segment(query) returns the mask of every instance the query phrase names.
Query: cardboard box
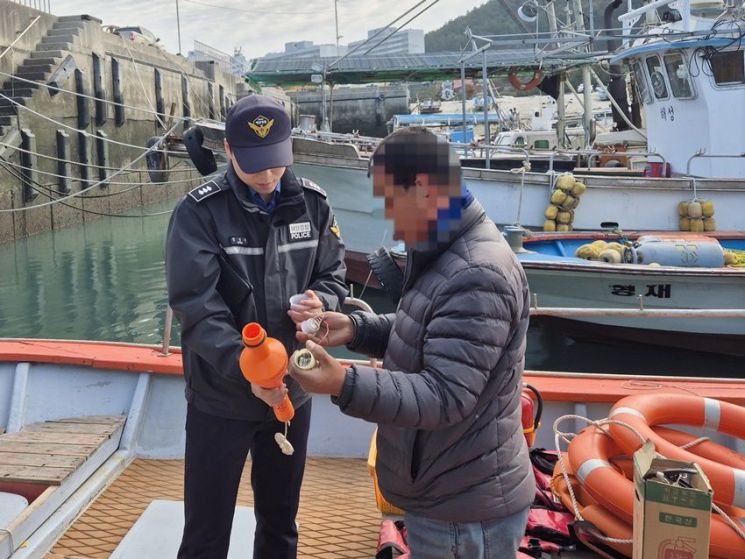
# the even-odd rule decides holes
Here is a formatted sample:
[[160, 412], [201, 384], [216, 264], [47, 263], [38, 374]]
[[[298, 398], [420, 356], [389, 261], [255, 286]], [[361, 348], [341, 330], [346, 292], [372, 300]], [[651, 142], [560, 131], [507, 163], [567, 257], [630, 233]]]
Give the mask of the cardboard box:
[[[656, 458], [654, 443], [649, 441], [633, 454], [635, 491], [633, 537], [633, 559], [708, 559], [711, 515], [712, 489], [706, 476], [697, 464], [679, 461]], [[683, 477], [692, 487], [667, 484], [664, 479], [676, 480], [680, 471], [686, 472]], [[658, 474], [654, 472], [668, 472]]]

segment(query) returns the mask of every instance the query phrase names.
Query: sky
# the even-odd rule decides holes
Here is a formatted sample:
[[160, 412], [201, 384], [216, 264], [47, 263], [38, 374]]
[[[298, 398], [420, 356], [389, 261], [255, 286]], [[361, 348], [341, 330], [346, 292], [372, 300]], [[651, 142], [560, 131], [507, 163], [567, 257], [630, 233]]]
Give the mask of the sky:
[[[176, 8], [178, 2], [181, 27], [181, 51], [184, 55], [193, 49], [193, 41], [197, 40], [231, 54], [236, 46], [242, 47], [244, 55], [249, 59], [262, 56], [268, 52], [282, 52], [285, 42], [309, 40], [317, 44], [333, 44], [335, 32], [334, 0], [257, 0], [241, 2], [233, 0], [85, 0], [50, 0], [53, 15], [91, 14], [109, 24], [123, 26], [140, 25], [149, 29], [164, 43], [169, 52], [178, 52], [178, 42]], [[408, 9], [417, 4], [418, 0], [338, 0], [338, 12], [340, 45], [366, 38], [368, 29], [385, 26]], [[487, 0], [441, 0], [405, 27], [430, 31], [480, 5]], [[398, 26], [432, 2], [428, 1], [400, 20]]]

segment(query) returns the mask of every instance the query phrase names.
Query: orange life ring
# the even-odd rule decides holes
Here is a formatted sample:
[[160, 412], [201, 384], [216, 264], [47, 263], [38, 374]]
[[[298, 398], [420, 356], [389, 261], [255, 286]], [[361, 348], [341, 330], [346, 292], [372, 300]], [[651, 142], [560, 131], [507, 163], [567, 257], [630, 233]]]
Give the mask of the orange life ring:
[[[581, 511], [588, 521], [596, 523], [597, 527], [612, 537], [630, 538], [633, 519], [634, 489], [633, 482], [612, 464], [613, 457], [624, 451], [605, 432], [593, 426], [584, 430], [572, 440], [567, 454], [569, 467], [583, 491], [592, 501], [582, 497], [582, 491], [578, 494], [580, 501], [586, 504], [594, 502], [606, 515], [595, 511], [595, 518], [591, 518]], [[721, 516], [713, 514], [711, 518], [710, 539], [710, 551], [712, 556], [725, 559], [737, 559], [745, 557], [745, 542], [724, 520]], [[697, 437], [679, 431], [655, 427], [654, 435], [661, 440], [673, 439], [676, 444], [686, 444]], [[711, 441], [695, 447], [697, 452], [701, 451], [709, 455], [722, 451], [726, 448]], [[612, 518], [607, 517], [612, 517], [628, 525], [628, 535], [619, 535], [618, 523], [611, 522]], [[733, 519], [744, 527], [742, 516]], [[693, 455], [693, 459], [697, 461], [702, 459], [697, 455]], [[619, 427], [629, 432], [625, 427]], [[673, 443], [667, 443], [676, 448]]]
[[[714, 460], [696, 455], [675, 445], [656, 433], [651, 427], [663, 424], [673, 424], [702, 427], [745, 440], [745, 408], [718, 400], [688, 394], [668, 393], [630, 395], [616, 403], [611, 410], [609, 417], [630, 424], [647, 440], [652, 440], [658, 452], [668, 458], [698, 463], [711, 482], [715, 502], [745, 509], [745, 469], [726, 463], [732, 456], [721, 456]], [[623, 426], [611, 424], [609, 428], [612, 438], [624, 452], [631, 454], [643, 444], [637, 435]]]
[[530, 91], [536, 88], [541, 82], [543, 78], [541, 68], [535, 68], [533, 72], [533, 76], [531, 80], [525, 83], [520, 81], [517, 76], [517, 68], [513, 66], [509, 68], [509, 72], [508, 79], [513, 88], [518, 91]]

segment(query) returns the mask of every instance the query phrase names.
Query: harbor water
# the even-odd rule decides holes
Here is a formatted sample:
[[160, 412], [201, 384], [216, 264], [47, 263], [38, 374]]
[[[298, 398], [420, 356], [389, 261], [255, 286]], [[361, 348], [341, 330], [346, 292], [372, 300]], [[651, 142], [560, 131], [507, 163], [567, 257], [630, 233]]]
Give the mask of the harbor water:
[[[0, 337], [102, 340], [159, 344], [163, 335], [167, 303], [164, 273], [164, 238], [173, 201], [141, 210], [149, 217], [108, 217], [85, 223], [77, 227], [43, 234], [24, 240], [0, 246]], [[525, 368], [538, 370], [597, 372], [610, 373], [745, 377], [745, 362], [740, 358], [672, 349], [572, 341], [556, 331], [531, 326]], [[364, 299], [378, 312], [392, 311], [392, 305], [382, 293], [355, 285], [354, 293]], [[172, 343], [179, 345], [178, 327], [176, 323]]]

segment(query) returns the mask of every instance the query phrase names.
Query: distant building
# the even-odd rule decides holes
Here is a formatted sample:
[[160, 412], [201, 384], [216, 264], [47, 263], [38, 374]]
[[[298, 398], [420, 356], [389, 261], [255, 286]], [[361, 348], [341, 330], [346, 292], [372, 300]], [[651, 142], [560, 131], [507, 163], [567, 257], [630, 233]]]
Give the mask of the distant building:
[[334, 57], [341, 56], [347, 52], [347, 47], [342, 45], [338, 47], [333, 44], [328, 44], [316, 45], [311, 41], [286, 42], [284, 52], [266, 54], [263, 58], [274, 60], [284, 58], [305, 58]]
[[[397, 31], [391, 27], [373, 29], [368, 31], [368, 39], [364, 41], [357, 41], [349, 44], [350, 51], [365, 42], [367, 43], [354, 53], [361, 55], [371, 47], [376, 45], [382, 41], [383, 42], [368, 53], [372, 55], [413, 54], [422, 54], [425, 52], [424, 31], [420, 29], [409, 29]], [[379, 35], [372, 39], [370, 39], [379, 32]]]
[[212, 62], [222, 70], [226, 72], [241, 76], [245, 74], [249, 63], [243, 55], [240, 46], [236, 48], [233, 55], [226, 53], [199, 41], [194, 40], [194, 50], [188, 53], [187, 59], [194, 62]]

